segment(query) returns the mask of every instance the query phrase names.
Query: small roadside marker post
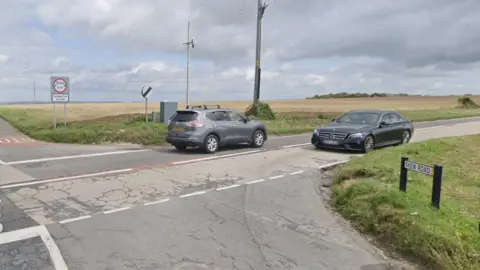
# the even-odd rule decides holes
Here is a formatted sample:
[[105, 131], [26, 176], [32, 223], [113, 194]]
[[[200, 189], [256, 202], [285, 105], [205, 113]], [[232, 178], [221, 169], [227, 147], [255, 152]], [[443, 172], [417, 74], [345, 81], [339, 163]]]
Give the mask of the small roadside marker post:
[[148, 96], [152, 89], [152, 88], [150, 85], [145, 91], [145, 86], [143, 86], [141, 90], [141, 94], [142, 96], [145, 100], [145, 123], [148, 123]]
[[67, 105], [70, 101], [70, 84], [69, 77], [51, 76], [50, 77], [51, 97], [51, 101], [53, 105], [53, 117], [52, 122], [55, 129], [57, 125], [56, 116], [56, 104], [63, 103], [64, 115], [64, 125], [67, 126], [68, 116], [68, 110]]
[[433, 176], [432, 189], [431, 199], [431, 203], [434, 208], [439, 209], [440, 207], [441, 189], [443, 177], [443, 166], [441, 165], [428, 166], [428, 165], [421, 164], [411, 161], [409, 161], [408, 157], [402, 157], [401, 162], [400, 181], [399, 188], [402, 192], [406, 192], [407, 187], [408, 173], [409, 170], [423, 174], [429, 176]]

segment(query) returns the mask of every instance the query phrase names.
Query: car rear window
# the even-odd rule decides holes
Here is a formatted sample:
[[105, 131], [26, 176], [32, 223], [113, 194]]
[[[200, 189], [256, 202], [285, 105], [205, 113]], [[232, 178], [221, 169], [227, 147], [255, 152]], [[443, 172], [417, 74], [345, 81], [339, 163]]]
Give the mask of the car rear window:
[[171, 120], [171, 121], [182, 122], [188, 122], [193, 121], [197, 119], [198, 113], [189, 111], [177, 111]]

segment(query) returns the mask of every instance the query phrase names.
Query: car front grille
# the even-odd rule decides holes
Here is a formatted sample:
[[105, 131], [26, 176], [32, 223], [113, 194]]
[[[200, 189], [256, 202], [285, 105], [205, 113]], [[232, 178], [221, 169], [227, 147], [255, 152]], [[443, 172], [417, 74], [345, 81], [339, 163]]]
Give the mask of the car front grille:
[[332, 133], [322, 132], [324, 133], [319, 133], [318, 136], [322, 138], [341, 139], [345, 139], [346, 138], [346, 134], [342, 133]]

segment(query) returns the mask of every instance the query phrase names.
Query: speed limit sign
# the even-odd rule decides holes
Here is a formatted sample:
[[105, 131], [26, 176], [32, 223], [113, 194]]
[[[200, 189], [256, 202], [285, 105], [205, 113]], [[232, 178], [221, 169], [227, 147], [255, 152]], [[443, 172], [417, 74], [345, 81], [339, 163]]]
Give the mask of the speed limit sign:
[[52, 76], [51, 78], [50, 76], [51, 88], [51, 99], [53, 103], [68, 103], [70, 100], [70, 88], [69, 77], [56, 77]]
[[62, 78], [59, 78], [55, 80], [53, 84], [53, 89], [58, 93], [63, 93], [68, 90], [68, 85], [66, 81]]

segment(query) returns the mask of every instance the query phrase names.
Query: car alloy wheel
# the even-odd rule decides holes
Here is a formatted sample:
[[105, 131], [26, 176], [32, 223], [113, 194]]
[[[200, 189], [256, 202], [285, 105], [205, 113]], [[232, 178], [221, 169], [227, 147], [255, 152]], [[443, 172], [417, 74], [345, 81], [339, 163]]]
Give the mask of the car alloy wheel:
[[366, 137], [364, 141], [364, 152], [367, 153], [373, 150], [374, 146], [374, 140], [372, 136], [370, 135]]
[[209, 135], [205, 140], [205, 151], [208, 153], [213, 153], [217, 151], [218, 149], [218, 141], [217, 137], [213, 135]]
[[264, 143], [264, 133], [262, 131], [258, 130], [254, 133], [253, 138], [252, 146], [253, 145], [255, 147], [261, 147]]
[[402, 144], [406, 144], [410, 141], [411, 137], [410, 132], [408, 131], [404, 131], [402, 138]]

